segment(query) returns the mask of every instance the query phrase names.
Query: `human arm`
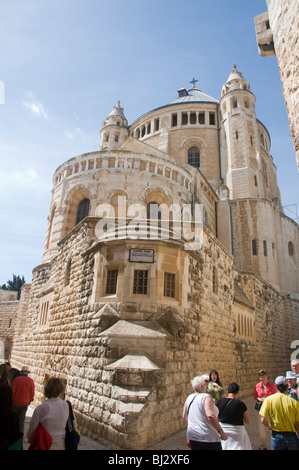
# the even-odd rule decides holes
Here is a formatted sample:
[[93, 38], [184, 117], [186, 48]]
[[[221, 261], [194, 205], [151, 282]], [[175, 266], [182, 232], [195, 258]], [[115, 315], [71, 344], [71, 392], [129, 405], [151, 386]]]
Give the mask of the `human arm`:
[[40, 422], [40, 409], [38, 406], [34, 411], [30, 421], [29, 427], [27, 432], [27, 436], [28, 440], [30, 439], [35, 430], [38, 426]]
[[272, 429], [271, 428], [270, 424], [267, 418], [263, 417], [261, 417], [261, 423], [267, 427], [268, 429]]
[[30, 390], [30, 403], [34, 400], [35, 390], [35, 385], [33, 380], [32, 379]]
[[183, 414], [182, 416], [183, 420], [188, 421], [187, 405], [186, 402], [185, 402], [183, 410]]
[[215, 414], [214, 411], [214, 403], [211, 397], [207, 396], [204, 403], [205, 412], [207, 417], [216, 430], [219, 434], [222, 440], [227, 440], [227, 436], [223, 430], [222, 429], [218, 419]]
[[246, 410], [243, 414], [243, 418], [245, 423], [247, 424], [251, 424], [251, 420], [248, 410]]

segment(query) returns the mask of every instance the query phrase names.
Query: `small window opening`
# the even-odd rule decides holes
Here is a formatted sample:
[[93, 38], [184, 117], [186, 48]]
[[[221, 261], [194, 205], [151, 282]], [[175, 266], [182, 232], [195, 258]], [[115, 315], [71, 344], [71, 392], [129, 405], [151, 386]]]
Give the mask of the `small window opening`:
[[198, 148], [196, 147], [191, 147], [188, 151], [188, 164], [199, 168], [200, 166], [200, 152]]
[[190, 124], [196, 124], [196, 113], [191, 113], [190, 116]]
[[116, 294], [117, 282], [118, 274], [118, 270], [108, 270], [107, 274], [106, 289], [106, 294]]
[[205, 124], [205, 113], [199, 113], [198, 117], [199, 123], [200, 124]]
[[148, 271], [146, 270], [136, 270], [135, 269], [134, 274], [133, 294], [140, 294], [145, 295], [147, 294], [148, 282]]
[[175, 296], [175, 274], [165, 272], [164, 275], [164, 296], [174, 298]]
[[264, 239], [263, 244], [263, 248], [264, 256], [267, 257], [267, 243]]
[[89, 199], [85, 199], [81, 201], [78, 207], [76, 221], [76, 225], [80, 222], [86, 217], [87, 217], [89, 213], [89, 209], [90, 203]]
[[182, 125], [187, 125], [188, 123], [188, 115], [187, 113], [183, 113], [182, 116]]
[[288, 244], [288, 253], [290, 257], [291, 255], [291, 258], [294, 254], [294, 247], [292, 242], [290, 241]]
[[215, 125], [215, 113], [210, 113], [209, 116], [209, 121], [210, 125]]

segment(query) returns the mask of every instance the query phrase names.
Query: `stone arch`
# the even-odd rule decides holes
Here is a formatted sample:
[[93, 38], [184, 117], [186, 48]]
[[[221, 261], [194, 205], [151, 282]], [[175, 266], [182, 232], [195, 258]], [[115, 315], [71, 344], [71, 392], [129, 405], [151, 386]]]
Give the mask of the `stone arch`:
[[154, 202], [158, 204], [162, 204], [163, 203], [168, 205], [168, 206], [172, 204], [172, 199], [171, 195], [162, 188], [157, 186], [150, 186], [145, 189], [141, 195], [140, 193], [140, 199], [142, 199], [146, 205], [151, 202]]
[[[63, 208], [64, 215], [63, 232], [63, 236], [67, 234], [71, 230], [75, 227], [76, 224], [78, 207], [81, 202], [87, 198], [90, 202], [91, 197], [90, 192], [87, 188], [82, 185], [74, 187], [70, 190], [66, 197], [63, 205], [64, 209]], [[89, 214], [90, 212], [90, 206], [89, 208]]]
[[139, 198], [144, 201], [145, 209], [146, 209], [147, 219], [156, 219], [160, 220], [166, 218], [171, 220], [174, 218], [173, 213], [172, 204], [173, 200], [170, 194], [160, 187], [156, 186], [152, 186], [147, 188]]
[[200, 161], [202, 162], [205, 158], [207, 153], [207, 149], [208, 147], [205, 141], [202, 139], [198, 137], [194, 137], [187, 139], [183, 140], [180, 146], [181, 149], [184, 157], [184, 161], [188, 164], [188, 155], [189, 151], [192, 147], [196, 147], [198, 149], [200, 157]]
[[122, 189], [118, 188], [114, 188], [107, 193], [105, 197], [105, 201], [110, 204], [113, 207], [114, 211], [114, 215], [116, 218], [121, 217], [126, 217], [126, 215], [129, 203], [129, 196], [127, 192]]

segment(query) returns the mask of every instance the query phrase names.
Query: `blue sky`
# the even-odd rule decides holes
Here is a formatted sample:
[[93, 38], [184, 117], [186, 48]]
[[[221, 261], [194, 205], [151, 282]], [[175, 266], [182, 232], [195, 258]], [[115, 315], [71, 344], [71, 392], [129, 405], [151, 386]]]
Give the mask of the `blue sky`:
[[0, 195], [1, 201], [0, 224], [0, 285], [12, 278], [12, 274], [24, 275], [27, 282], [31, 281], [33, 268], [41, 263], [47, 224], [47, 217], [51, 197], [52, 177], [56, 168], [68, 158], [98, 149], [101, 124], [119, 99], [124, 108], [126, 117], [130, 123], [143, 114], [176, 98], [178, 89], [183, 86], [191, 88], [190, 81], [194, 76], [198, 81], [196, 87], [219, 100], [221, 88], [235, 64], [249, 82], [256, 97], [256, 114], [270, 132], [272, 144], [271, 151], [277, 170], [283, 205], [297, 204], [299, 212], [298, 174], [276, 58], [263, 58], [258, 55], [253, 18], [267, 9], [265, 0], [252, 0], [248, 2], [236, 0], [206, 2], [202, 0], [152, 0], [145, 2], [138, 0], [8, 0], [0, 2], [0, 84], [4, 85], [4, 104], [0, 104]]

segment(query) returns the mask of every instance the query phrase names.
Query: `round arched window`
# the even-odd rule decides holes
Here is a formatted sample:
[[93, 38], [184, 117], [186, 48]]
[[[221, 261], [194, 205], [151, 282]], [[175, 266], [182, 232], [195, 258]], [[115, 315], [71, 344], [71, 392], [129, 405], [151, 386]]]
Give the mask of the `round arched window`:
[[83, 199], [78, 206], [77, 212], [76, 225], [86, 217], [88, 216], [89, 212], [89, 207], [90, 203], [89, 199]]
[[194, 147], [189, 148], [188, 153], [188, 164], [198, 168], [200, 167], [200, 152], [198, 148], [194, 146]]

